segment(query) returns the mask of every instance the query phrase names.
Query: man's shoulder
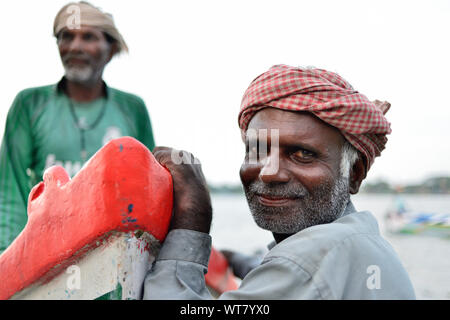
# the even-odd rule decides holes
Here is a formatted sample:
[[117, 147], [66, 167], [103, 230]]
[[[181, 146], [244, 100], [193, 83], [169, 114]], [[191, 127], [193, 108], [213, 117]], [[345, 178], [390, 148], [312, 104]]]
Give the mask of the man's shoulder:
[[33, 113], [37, 110], [40, 110], [39, 106], [41, 106], [54, 97], [56, 86], [55, 84], [41, 86], [31, 87], [22, 90], [18, 92], [10, 109], [9, 108], [8, 117], [15, 117], [15, 115], [26, 113], [29, 114]]
[[376, 242], [383, 243], [384, 241], [379, 232], [377, 222], [374, 216], [368, 211], [350, 213], [330, 223], [313, 226], [303, 230], [291, 236], [272, 248], [266, 257], [285, 257], [301, 264], [309, 265], [309, 270], [316, 269], [322, 262], [322, 260], [332, 252], [345, 248], [348, 253], [356, 252], [360, 252], [371, 246], [370, 243]]
[[325, 245], [331, 245], [333, 246], [337, 243], [349, 237], [355, 236], [363, 234], [370, 235], [379, 235], [379, 231], [378, 224], [375, 217], [370, 212], [366, 211], [356, 212], [356, 211], [343, 216], [330, 223], [316, 225], [305, 229], [293, 235], [282, 242], [286, 245], [289, 243], [296, 243], [306, 241], [310, 242], [312, 240]]
[[127, 103], [128, 105], [139, 106], [145, 106], [145, 104], [142, 98], [136, 94], [110, 87], [108, 88], [114, 100]]
[[[381, 235], [378, 230], [378, 225], [374, 216], [368, 211], [350, 213], [331, 223], [310, 227], [286, 239], [278, 244], [266, 255], [265, 260], [277, 259], [281, 262], [287, 260], [295, 264], [310, 276], [311, 281], [315, 284], [323, 297], [354, 299], [393, 298], [414, 298], [414, 292], [407, 274], [396, 253], [389, 243]], [[367, 284], [370, 275], [375, 271], [383, 275], [381, 282], [382, 290], [370, 290]]]
[[30, 99], [34, 99], [37, 97], [47, 97], [53, 94], [56, 86], [55, 84], [51, 84], [49, 85], [30, 87], [22, 90], [16, 95], [19, 97], [24, 101], [26, 101]]

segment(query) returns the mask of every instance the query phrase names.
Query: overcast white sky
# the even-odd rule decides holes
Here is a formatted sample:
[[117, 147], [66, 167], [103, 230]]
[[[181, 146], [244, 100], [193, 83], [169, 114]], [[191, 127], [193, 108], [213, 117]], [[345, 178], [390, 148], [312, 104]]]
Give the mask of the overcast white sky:
[[[381, 157], [377, 159], [367, 178], [370, 182], [382, 178], [395, 182], [416, 182], [426, 177], [441, 174], [450, 174], [450, 80], [450, 1], [285, 1], [242, 0], [212, 1], [136, 1], [92, 0], [94, 4], [113, 14], [116, 24], [129, 46], [130, 53], [115, 59], [107, 67], [104, 77], [108, 85], [140, 95], [146, 103], [151, 117], [157, 144], [175, 147], [193, 152], [202, 162], [206, 178], [212, 183], [233, 183], [239, 181], [238, 171], [243, 157], [244, 147], [240, 140], [237, 118], [242, 95], [251, 81], [274, 64], [311, 65], [337, 72], [371, 99], [387, 100], [393, 104], [387, 115], [392, 124], [393, 132]], [[58, 82], [63, 72], [52, 31], [54, 16], [67, 1], [49, 1], [14, 0], [0, 10], [0, 29], [2, 46], [0, 64], [0, 129], [2, 133], [8, 110], [16, 94], [24, 88]]]

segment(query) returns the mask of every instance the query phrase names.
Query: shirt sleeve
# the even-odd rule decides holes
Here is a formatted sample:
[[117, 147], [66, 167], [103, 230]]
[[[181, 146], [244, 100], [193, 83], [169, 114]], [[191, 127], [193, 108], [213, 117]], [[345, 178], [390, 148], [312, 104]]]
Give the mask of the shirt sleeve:
[[293, 261], [282, 257], [265, 259], [261, 265], [251, 271], [243, 280], [238, 290], [225, 292], [218, 299], [233, 300], [322, 300], [323, 298], [314, 278], [299, 265]]
[[233, 251], [226, 252], [222, 251], [225, 255], [227, 259], [229, 265], [232, 269], [234, 274], [239, 278], [242, 279], [252, 270], [261, 264], [262, 260], [262, 256], [258, 255], [248, 255]]
[[[207, 264], [211, 248], [211, 239], [209, 235], [192, 230], [171, 230], [167, 237], [152, 269], [146, 277], [144, 285], [144, 299], [169, 299], [186, 300], [213, 299], [206, 286], [204, 275], [207, 271]], [[262, 264], [251, 271], [243, 280], [239, 289], [223, 293], [218, 299], [232, 300], [299, 299], [323, 299], [312, 277], [296, 263], [288, 259], [280, 257], [265, 259]]]
[[27, 219], [27, 201], [28, 195], [31, 189], [30, 180], [27, 170], [31, 166], [32, 160], [32, 143], [29, 118], [22, 102], [20, 93], [16, 98], [8, 113], [4, 134], [0, 151], [0, 252], [6, 249], [21, 231], [25, 226]]
[[204, 274], [206, 274], [211, 248], [211, 237], [207, 234], [190, 230], [181, 229], [177, 229], [169, 232], [152, 268], [144, 281], [144, 293], [143, 298], [146, 300], [168, 300], [172, 299], [177, 300], [189, 300], [210, 299], [212, 298], [206, 286]]

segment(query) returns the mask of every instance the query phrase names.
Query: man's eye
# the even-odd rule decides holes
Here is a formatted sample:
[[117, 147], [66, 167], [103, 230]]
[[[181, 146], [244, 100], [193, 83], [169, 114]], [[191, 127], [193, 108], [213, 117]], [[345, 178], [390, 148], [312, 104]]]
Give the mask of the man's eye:
[[89, 33], [88, 34], [84, 34], [83, 37], [83, 39], [87, 41], [91, 41], [95, 39], [94, 35]]
[[293, 155], [296, 159], [303, 160], [310, 160], [315, 157], [315, 154], [312, 152], [307, 150], [301, 149], [293, 153]]
[[69, 41], [73, 39], [73, 36], [71, 34], [67, 33], [63, 33], [59, 36], [59, 40], [62, 41]]

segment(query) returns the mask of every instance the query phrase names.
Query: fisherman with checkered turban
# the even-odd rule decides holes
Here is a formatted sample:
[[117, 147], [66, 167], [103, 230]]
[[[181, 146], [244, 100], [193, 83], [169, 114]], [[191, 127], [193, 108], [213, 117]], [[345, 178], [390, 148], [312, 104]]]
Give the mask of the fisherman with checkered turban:
[[368, 100], [366, 96], [353, 89], [349, 83], [337, 74], [329, 71], [313, 68], [301, 68], [284, 65], [275, 65], [254, 80], [246, 91], [242, 100], [239, 116], [239, 125], [241, 130], [245, 131], [251, 119], [257, 111], [269, 107], [285, 110], [310, 112], [325, 122], [339, 129], [344, 136], [362, 155], [364, 160], [367, 171], [373, 163], [375, 157], [379, 156], [387, 141], [386, 135], [391, 133], [390, 124], [384, 115], [390, 108], [390, 103], [376, 100], [372, 102]]
[[[278, 65], [256, 78], [245, 92], [239, 115], [239, 123], [246, 148], [245, 158], [240, 170], [240, 175], [251, 214], [259, 227], [271, 232], [275, 241], [269, 246], [270, 250], [255, 268], [254, 259], [244, 259], [241, 254], [225, 253], [229, 264], [242, 280], [240, 287], [236, 290], [223, 293], [219, 299], [257, 300], [274, 299], [415, 299], [414, 291], [407, 273], [393, 249], [381, 235], [375, 218], [369, 211], [357, 211], [350, 199], [350, 194], [356, 194], [371, 165], [384, 148], [391, 126], [384, 116], [390, 103], [377, 101], [372, 103], [337, 74], [326, 70]], [[212, 215], [211, 202], [199, 163], [178, 165], [171, 156], [180, 153], [172, 149], [155, 147], [155, 158], [172, 173], [174, 188], [174, 208], [171, 229], [156, 261], [144, 284], [144, 299], [207, 299], [211, 297], [205, 286], [204, 275], [207, 271], [211, 242], [209, 231]], [[243, 268], [241, 264], [247, 260], [254, 264], [250, 268]], [[247, 241], [254, 241], [250, 234]]]

